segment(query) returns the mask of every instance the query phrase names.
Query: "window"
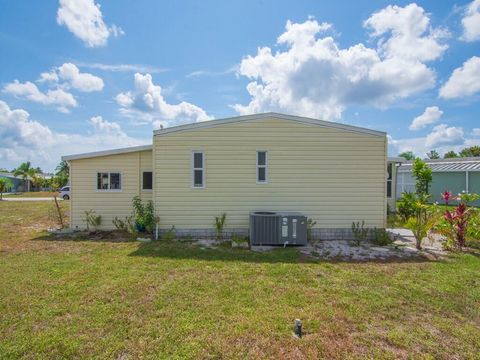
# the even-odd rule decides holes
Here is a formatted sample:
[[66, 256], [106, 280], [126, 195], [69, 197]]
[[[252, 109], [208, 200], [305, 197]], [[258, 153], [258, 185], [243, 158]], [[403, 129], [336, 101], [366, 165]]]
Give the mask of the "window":
[[98, 173], [97, 174], [97, 190], [102, 190], [106, 191], [111, 190], [117, 190], [115, 191], [121, 190], [121, 174], [117, 172], [100, 172]]
[[387, 197], [390, 198], [392, 197], [392, 168], [393, 164], [392, 163], [388, 163], [387, 166]]
[[204, 157], [204, 153], [200, 151], [194, 151], [193, 154], [193, 163], [192, 165], [193, 169], [192, 173], [193, 183], [193, 187], [198, 188], [204, 188], [205, 186], [205, 176]]
[[143, 172], [142, 181], [142, 189], [145, 190], [152, 190], [153, 186], [153, 179], [152, 172]]
[[267, 183], [267, 152], [265, 151], [257, 151], [257, 165], [256, 163], [257, 169], [257, 183]]

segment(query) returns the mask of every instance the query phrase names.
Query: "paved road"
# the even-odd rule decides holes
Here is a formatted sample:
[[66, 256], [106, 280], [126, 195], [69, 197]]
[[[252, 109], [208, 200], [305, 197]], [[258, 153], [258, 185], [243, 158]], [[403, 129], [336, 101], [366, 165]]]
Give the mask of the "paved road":
[[[3, 200], [8, 201], [53, 201], [53, 197], [4, 197]], [[63, 201], [63, 199], [61, 198], [56, 198], [59, 200]]]

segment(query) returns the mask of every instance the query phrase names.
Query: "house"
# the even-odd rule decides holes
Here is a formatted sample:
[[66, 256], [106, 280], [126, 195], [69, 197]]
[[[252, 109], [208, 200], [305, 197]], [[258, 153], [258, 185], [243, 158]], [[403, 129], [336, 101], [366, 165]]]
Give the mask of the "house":
[[137, 195], [143, 200], [153, 200], [156, 215], [160, 218], [159, 227], [161, 232], [175, 226], [177, 235], [205, 236], [213, 234], [214, 217], [227, 213], [226, 231], [241, 234], [247, 233], [249, 224], [249, 212], [265, 210], [302, 212], [317, 222], [312, 234], [321, 239], [351, 237], [351, 222], [364, 220], [367, 227], [385, 228], [386, 224], [387, 200], [387, 142], [386, 133], [343, 124], [275, 113], [264, 113], [202, 122], [162, 129], [154, 131], [152, 145], [66, 156], [61, 158], [70, 164], [71, 204], [71, 227], [85, 229], [84, 212], [91, 209], [102, 216], [102, 228], [111, 230], [113, 217], [124, 218], [132, 213], [131, 199]]
[[12, 188], [6, 190], [9, 190], [6, 192], [20, 192], [27, 191], [28, 187], [27, 181], [28, 182], [30, 182], [30, 179], [25, 180], [20, 176], [14, 176], [13, 173], [5, 172], [0, 172], [0, 178], [8, 178], [12, 182], [13, 186]]
[[[441, 193], [447, 190], [451, 192], [455, 195], [463, 191], [474, 193], [480, 193], [480, 157], [472, 158], [429, 159], [423, 160], [432, 168], [432, 183], [429, 190], [433, 202], [437, 201], [443, 203]], [[396, 195], [398, 199], [403, 192], [415, 192], [415, 180], [412, 173], [412, 160], [402, 164], [398, 169], [398, 183]], [[480, 200], [473, 205], [480, 206]]]

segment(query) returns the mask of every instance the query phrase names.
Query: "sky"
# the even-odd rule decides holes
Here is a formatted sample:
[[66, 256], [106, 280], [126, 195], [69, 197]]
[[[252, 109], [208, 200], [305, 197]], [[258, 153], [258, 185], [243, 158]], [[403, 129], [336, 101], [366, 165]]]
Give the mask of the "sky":
[[406, 2], [400, 1], [238, 1], [76, 0], [44, 1], [0, 0], [0, 168], [10, 169], [27, 160], [47, 171], [52, 171], [64, 155], [152, 143], [152, 129], [240, 115], [271, 111], [310, 117], [370, 128], [388, 133], [390, 156], [409, 150], [422, 157], [433, 148], [442, 153], [480, 143], [480, 0], [461, 2], [439, 1]]

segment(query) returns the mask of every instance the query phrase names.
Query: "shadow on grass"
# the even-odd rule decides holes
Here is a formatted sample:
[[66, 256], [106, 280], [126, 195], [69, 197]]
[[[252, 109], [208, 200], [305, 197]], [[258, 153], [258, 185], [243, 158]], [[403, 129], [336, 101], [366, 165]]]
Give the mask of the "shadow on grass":
[[125, 243], [126, 242], [136, 242], [128, 233], [120, 231], [110, 231], [86, 232], [82, 231], [68, 234], [59, 234], [45, 233], [31, 240], [56, 241], [66, 241], [81, 242], [83, 241], [98, 242]]

